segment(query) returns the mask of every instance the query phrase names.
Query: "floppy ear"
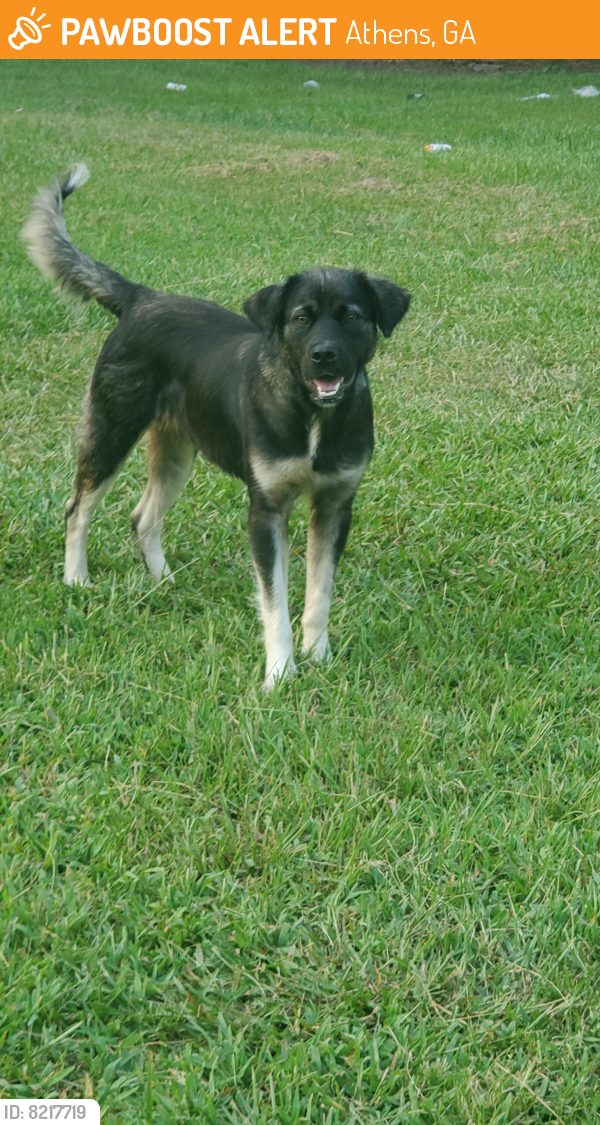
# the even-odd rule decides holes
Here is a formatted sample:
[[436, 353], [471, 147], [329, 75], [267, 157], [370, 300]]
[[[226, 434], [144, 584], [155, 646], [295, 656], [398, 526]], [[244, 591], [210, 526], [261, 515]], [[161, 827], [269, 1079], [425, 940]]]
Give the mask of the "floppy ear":
[[286, 283], [265, 287], [245, 300], [243, 306], [245, 314], [251, 322], [267, 335], [271, 335], [280, 322], [284, 303], [284, 294]]
[[399, 287], [387, 279], [367, 276], [365, 280], [375, 300], [377, 323], [384, 336], [389, 337], [395, 327], [408, 311], [411, 296], [408, 291]]

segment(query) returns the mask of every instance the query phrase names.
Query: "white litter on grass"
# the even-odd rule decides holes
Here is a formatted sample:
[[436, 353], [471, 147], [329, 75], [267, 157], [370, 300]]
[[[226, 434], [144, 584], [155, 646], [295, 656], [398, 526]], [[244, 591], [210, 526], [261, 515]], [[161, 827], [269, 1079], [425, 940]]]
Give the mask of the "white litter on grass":
[[16, 108], [15, 113], [17, 113], [23, 112], [23, 107], [21, 107], [17, 109]]
[[428, 153], [434, 153], [442, 151], [451, 151], [452, 147], [450, 144], [440, 143], [432, 143], [424, 146], [424, 151]]
[[594, 85], [588, 85], [581, 88], [572, 88], [572, 91], [575, 95], [586, 98], [599, 96], [600, 92]]
[[303, 87], [306, 88], [319, 89], [319, 83], [314, 80], [308, 80], [303, 83]]
[[524, 101], [540, 99], [548, 99], [553, 96], [546, 93], [540, 93], [536, 95], [525, 96], [517, 100], [524, 102]]
[[179, 84], [171, 82], [166, 83], [166, 90], [184, 91], [187, 89], [187, 85], [183, 84]]

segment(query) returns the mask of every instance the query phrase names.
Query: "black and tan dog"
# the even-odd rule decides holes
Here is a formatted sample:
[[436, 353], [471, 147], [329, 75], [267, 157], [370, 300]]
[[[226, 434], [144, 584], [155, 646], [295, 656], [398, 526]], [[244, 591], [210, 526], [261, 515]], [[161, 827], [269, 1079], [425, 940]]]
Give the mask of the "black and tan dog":
[[354, 496], [373, 449], [372, 408], [365, 366], [374, 354], [378, 327], [387, 337], [409, 308], [409, 293], [387, 280], [339, 269], [314, 269], [262, 289], [244, 302], [245, 318], [205, 300], [166, 295], [131, 282], [77, 250], [68, 236], [63, 217], [63, 200], [89, 178], [85, 165], [78, 165], [66, 179], [38, 192], [23, 232], [32, 260], [45, 274], [82, 299], [95, 299], [120, 319], [100, 352], [89, 387], [74, 492], [66, 507], [66, 553], [64, 579], [68, 585], [87, 580], [87, 534], [93, 512], [110, 487], [134, 444], [148, 431], [148, 485], [131, 518], [143, 558], [156, 581], [171, 574], [161, 546], [162, 520], [188, 479], [197, 451], [247, 483], [250, 499], [249, 530], [265, 632], [267, 688], [295, 668], [287, 596], [288, 549], [286, 528], [293, 503], [301, 493], [310, 499], [305, 610], [303, 616], [303, 652], [321, 660], [329, 655], [328, 622], [334, 572], [348, 535]]

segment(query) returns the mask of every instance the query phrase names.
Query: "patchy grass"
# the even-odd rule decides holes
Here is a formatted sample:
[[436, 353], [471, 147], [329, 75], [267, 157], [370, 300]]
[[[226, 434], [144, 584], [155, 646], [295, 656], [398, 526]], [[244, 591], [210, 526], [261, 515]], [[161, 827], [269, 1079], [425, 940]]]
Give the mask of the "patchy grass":
[[[473, 1125], [590, 1125], [598, 1120], [600, 819], [598, 572], [600, 481], [598, 140], [600, 106], [570, 93], [595, 75], [442, 76], [320, 68], [318, 92], [303, 90], [307, 67], [279, 64], [1, 63], [4, 247], [2, 263], [2, 728], [0, 1085], [5, 1096], [81, 1096], [92, 1088], [109, 1123], [155, 1122]], [[339, 574], [332, 614], [333, 664], [325, 670], [308, 669], [267, 698], [261, 694], [262, 646], [255, 615], [242, 486], [202, 464], [167, 521], [167, 551], [178, 586], [153, 588], [128, 544], [128, 518], [144, 482], [142, 450], [136, 452], [95, 520], [89, 549], [94, 586], [82, 591], [62, 587], [62, 509], [73, 473], [76, 423], [86, 378], [111, 321], [99, 308], [66, 305], [26, 261], [17, 233], [34, 188], [78, 158], [89, 161], [93, 179], [66, 207], [76, 244], [133, 278], [170, 291], [204, 295], [235, 308], [255, 289], [311, 264], [357, 265], [392, 278], [414, 291], [412, 312], [371, 368], [379, 440]], [[299, 511], [293, 529], [291, 602], [300, 620], [305, 520]], [[424, 143], [451, 142], [452, 153], [427, 158]], [[167, 79], [188, 82], [185, 94], [166, 92]], [[518, 102], [542, 87], [553, 100]]]

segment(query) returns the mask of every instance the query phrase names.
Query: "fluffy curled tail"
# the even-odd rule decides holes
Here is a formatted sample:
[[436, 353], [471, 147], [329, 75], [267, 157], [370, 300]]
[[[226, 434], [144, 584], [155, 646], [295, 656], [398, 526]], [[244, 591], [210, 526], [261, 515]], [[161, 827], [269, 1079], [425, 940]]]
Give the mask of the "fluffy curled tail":
[[94, 299], [118, 317], [135, 298], [142, 287], [130, 282], [108, 267], [93, 260], [74, 246], [67, 232], [63, 212], [63, 200], [84, 184], [90, 176], [86, 164], [77, 164], [65, 179], [56, 181], [49, 187], [40, 189], [34, 198], [31, 212], [20, 235], [28, 245], [29, 257], [45, 276], [55, 281], [68, 292], [84, 300]]

